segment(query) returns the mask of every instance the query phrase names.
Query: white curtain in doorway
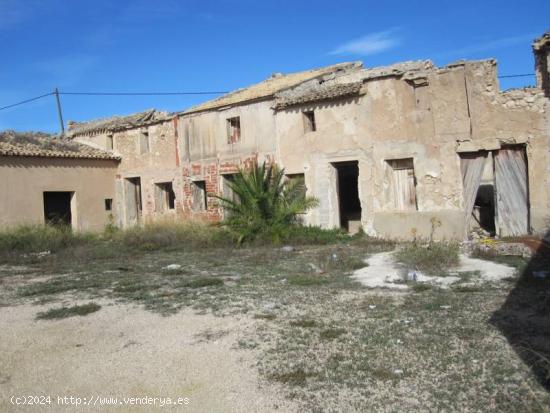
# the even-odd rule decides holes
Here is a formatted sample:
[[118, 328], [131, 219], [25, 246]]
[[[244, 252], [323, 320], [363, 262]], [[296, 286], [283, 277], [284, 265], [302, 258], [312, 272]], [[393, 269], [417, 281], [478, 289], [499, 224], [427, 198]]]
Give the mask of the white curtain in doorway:
[[487, 152], [477, 152], [473, 153], [461, 153], [461, 169], [463, 181], [464, 210], [465, 216], [465, 235], [467, 235], [468, 228], [480, 183], [482, 178], [485, 162], [487, 158]]
[[506, 148], [498, 151], [494, 157], [495, 165], [495, 176], [497, 199], [496, 198], [497, 220], [497, 231], [500, 236], [514, 236], [523, 235], [528, 233], [528, 201], [527, 168], [526, 156], [524, 148]]

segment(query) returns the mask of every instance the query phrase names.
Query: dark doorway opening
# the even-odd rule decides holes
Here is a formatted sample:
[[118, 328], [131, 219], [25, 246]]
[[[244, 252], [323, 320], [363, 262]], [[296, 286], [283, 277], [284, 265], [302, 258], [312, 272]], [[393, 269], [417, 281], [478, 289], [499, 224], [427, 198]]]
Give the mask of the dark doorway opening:
[[73, 192], [43, 192], [44, 210], [45, 223], [52, 225], [71, 226], [72, 224], [71, 199], [72, 201]]
[[349, 162], [344, 162], [332, 163], [337, 171], [337, 191], [339, 203], [340, 221], [340, 226], [350, 232], [355, 232], [360, 228], [361, 214], [361, 207], [358, 189], [358, 182], [359, 172], [358, 161], [351, 161]]
[[494, 184], [483, 184], [479, 186], [474, 206], [474, 216], [478, 221], [479, 226], [486, 231], [492, 236], [494, 236], [496, 231], [495, 222], [495, 199]]
[[529, 233], [530, 212], [529, 199], [528, 165], [525, 146], [504, 146], [497, 150], [489, 152], [483, 151], [461, 154], [461, 166], [464, 188], [464, 198], [467, 211], [467, 232], [479, 228], [484, 230], [491, 236], [521, 236]]

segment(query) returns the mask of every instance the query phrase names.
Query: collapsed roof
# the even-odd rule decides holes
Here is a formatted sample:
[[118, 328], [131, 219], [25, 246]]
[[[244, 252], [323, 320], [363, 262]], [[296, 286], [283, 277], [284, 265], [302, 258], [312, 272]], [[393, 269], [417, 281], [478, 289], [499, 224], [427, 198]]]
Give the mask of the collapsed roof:
[[361, 94], [362, 85], [366, 80], [394, 76], [403, 76], [407, 78], [413, 78], [422, 74], [426, 71], [434, 68], [433, 62], [427, 60], [397, 63], [389, 66], [364, 69], [362, 62], [346, 62], [307, 71], [285, 74], [275, 74], [263, 81], [245, 88], [234, 91], [220, 97], [195, 106], [183, 112], [184, 115], [211, 110], [217, 110], [236, 105], [248, 103], [261, 99], [271, 98], [275, 99], [274, 109], [281, 109], [291, 106], [311, 102], [351, 96]]
[[[109, 133], [142, 127], [172, 119], [176, 114], [188, 115], [211, 110], [218, 110], [233, 106], [270, 98], [274, 99], [274, 109], [282, 109], [295, 105], [306, 103], [361, 95], [363, 91], [362, 85], [369, 80], [391, 77], [400, 77], [406, 80], [415, 82], [424, 81], [430, 71], [438, 69], [430, 60], [400, 62], [386, 66], [370, 68], [364, 68], [362, 62], [347, 62], [305, 71], [286, 74], [277, 73], [259, 83], [231, 92], [220, 97], [203, 103], [181, 112], [172, 113], [151, 109], [141, 112], [124, 116], [116, 116], [83, 122], [69, 122], [68, 137], [87, 136], [103, 133]], [[466, 63], [458, 62], [444, 67], [449, 68]]]
[[[347, 62], [305, 71], [286, 74], [277, 73], [259, 83], [231, 92], [220, 97], [203, 103], [177, 114], [185, 115], [212, 110], [217, 110], [236, 105], [248, 103], [263, 99], [273, 98], [275, 102], [274, 109], [280, 109], [299, 104], [358, 95], [362, 93], [362, 84], [367, 80], [379, 78], [401, 76], [406, 79], [414, 79], [418, 77], [426, 76], [425, 72], [434, 68], [433, 62], [427, 60], [396, 63], [392, 65], [365, 69], [361, 62]], [[83, 122], [70, 122], [67, 134], [70, 138], [113, 132], [142, 127], [171, 119], [176, 114], [152, 109], [125, 116], [116, 116]]]
[[109, 152], [94, 148], [90, 146], [72, 141], [65, 138], [60, 138], [55, 135], [39, 132], [18, 132], [11, 130], [0, 131], [0, 156], [16, 156], [35, 157], [58, 158], [100, 159], [115, 160], [119, 160], [120, 157]]
[[275, 109], [283, 109], [290, 106], [311, 102], [328, 100], [338, 98], [350, 97], [362, 94], [362, 86], [364, 82], [372, 79], [399, 76], [409, 79], [426, 76], [425, 71], [435, 68], [431, 61], [412, 61], [394, 64], [389, 66], [364, 69], [360, 66], [350, 67], [340, 71], [326, 74], [311, 80], [301, 82], [294, 87], [283, 90], [275, 94]]
[[216, 109], [261, 99], [270, 98], [279, 92], [293, 87], [309, 80], [321, 77], [325, 75], [362, 68], [362, 62], [347, 62], [306, 71], [286, 74], [274, 74], [269, 78], [261, 82], [242, 89], [231, 92], [218, 98], [193, 107], [183, 112], [184, 115], [209, 110]]
[[71, 137], [113, 132], [145, 126], [170, 119], [173, 115], [168, 112], [160, 111], [154, 109], [150, 109], [145, 111], [125, 116], [113, 116], [108, 118], [104, 118], [83, 122], [69, 122], [67, 135]]

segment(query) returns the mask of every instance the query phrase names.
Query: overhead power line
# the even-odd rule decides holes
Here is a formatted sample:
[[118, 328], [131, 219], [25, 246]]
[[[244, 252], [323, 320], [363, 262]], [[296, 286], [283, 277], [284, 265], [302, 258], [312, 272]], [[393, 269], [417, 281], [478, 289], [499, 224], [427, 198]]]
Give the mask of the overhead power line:
[[7, 109], [20, 105], [34, 101], [38, 100], [45, 97], [50, 96], [54, 94], [55, 93], [51, 92], [46, 94], [45, 94], [28, 99], [2, 107], [0, 107], [0, 110], [4, 110]]
[[535, 76], [535, 74], [534, 73], [531, 73], [527, 74], [523, 74], [507, 75], [503, 75], [497, 77], [499, 78], [509, 78], [522, 77], [526, 77]]
[[229, 92], [223, 91], [209, 91], [187, 92], [64, 92], [60, 91], [56, 92], [55, 91], [14, 103], [6, 106], [0, 107], [0, 111], [37, 100], [52, 95], [72, 95], [95, 96], [140, 96], [138, 95], [147, 96], [181, 95], [203, 95], [224, 94]]
[[[229, 93], [226, 91], [208, 91], [186, 92], [65, 92], [60, 91], [56, 92], [51, 92], [5, 106], [0, 107], [0, 111], [38, 100], [51, 95], [70, 95], [93, 96], [159, 96], [182, 95], [212, 95]], [[497, 77], [499, 78], [511, 78], [535, 76], [534, 72], [533, 73], [523, 74], [503, 75]]]
[[205, 92], [199, 91], [201, 92], [59, 92], [60, 95], [80, 95], [103, 96], [134, 96], [139, 95], [150, 96], [159, 95], [157, 96], [168, 95], [201, 95], [218, 94], [222, 94], [229, 93], [226, 91], [211, 91]]

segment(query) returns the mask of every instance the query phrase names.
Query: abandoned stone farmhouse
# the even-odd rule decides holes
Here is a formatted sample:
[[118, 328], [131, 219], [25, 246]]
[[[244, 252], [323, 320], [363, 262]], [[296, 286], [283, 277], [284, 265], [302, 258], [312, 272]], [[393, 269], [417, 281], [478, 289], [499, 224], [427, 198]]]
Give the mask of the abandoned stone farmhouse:
[[2, 191], [0, 222], [2, 226], [62, 219], [78, 230], [98, 230], [111, 221], [122, 228], [161, 219], [219, 221], [224, 214], [212, 194], [231, 196], [228, 184], [237, 170], [257, 162], [273, 162], [284, 168], [289, 179], [304, 178], [307, 193], [319, 199], [319, 206], [305, 214], [304, 223], [330, 228], [342, 227], [352, 232], [362, 228], [366, 233], [381, 237], [405, 239], [413, 238], [462, 239], [477, 225], [501, 237], [543, 232], [550, 224], [550, 31], [533, 43], [537, 87], [500, 91], [495, 60], [461, 61], [438, 68], [429, 61], [404, 62], [385, 67], [365, 68], [360, 62], [344, 63], [298, 73], [276, 74], [259, 83], [174, 114], [152, 110], [128, 116], [69, 123], [67, 136], [61, 139], [42, 135], [27, 137], [6, 133], [0, 139], [0, 183]]

